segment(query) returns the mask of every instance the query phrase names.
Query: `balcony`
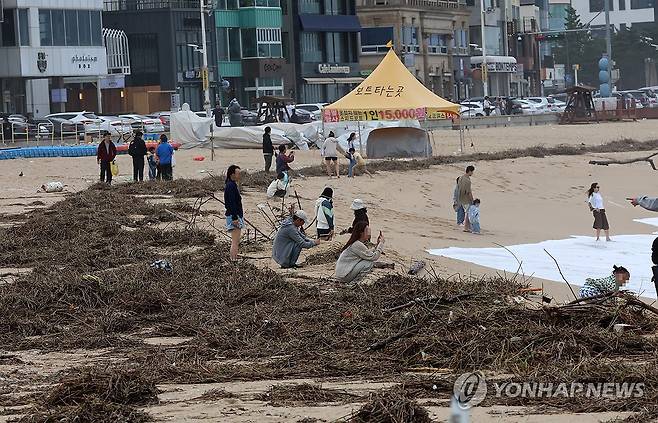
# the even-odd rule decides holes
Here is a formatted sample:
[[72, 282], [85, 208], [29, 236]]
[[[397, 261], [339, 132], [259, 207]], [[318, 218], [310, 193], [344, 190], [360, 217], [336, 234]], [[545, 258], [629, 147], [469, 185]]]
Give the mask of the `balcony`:
[[441, 9], [461, 9], [466, 8], [466, 0], [361, 0], [356, 3], [360, 7], [380, 7], [385, 6], [403, 8]]
[[197, 0], [104, 0], [104, 11], [108, 12], [115, 11], [135, 11], [142, 10], [165, 9], [200, 9], [200, 2]]

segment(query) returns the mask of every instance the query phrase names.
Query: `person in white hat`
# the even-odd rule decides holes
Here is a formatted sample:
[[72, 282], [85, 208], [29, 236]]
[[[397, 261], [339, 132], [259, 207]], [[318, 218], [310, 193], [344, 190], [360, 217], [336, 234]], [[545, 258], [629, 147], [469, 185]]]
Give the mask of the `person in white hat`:
[[365, 203], [360, 199], [354, 199], [351, 205], [351, 208], [354, 212], [354, 220], [351, 227], [348, 229], [348, 233], [352, 233], [352, 230], [359, 221], [364, 221], [369, 226], [369, 219], [367, 213], [367, 209]]
[[311, 240], [302, 233], [300, 228], [309, 220], [306, 214], [303, 210], [297, 210], [291, 218], [286, 219], [277, 233], [274, 240], [272, 256], [276, 263], [283, 268], [294, 268], [298, 267], [297, 262], [302, 249], [308, 249], [320, 244], [320, 240]]

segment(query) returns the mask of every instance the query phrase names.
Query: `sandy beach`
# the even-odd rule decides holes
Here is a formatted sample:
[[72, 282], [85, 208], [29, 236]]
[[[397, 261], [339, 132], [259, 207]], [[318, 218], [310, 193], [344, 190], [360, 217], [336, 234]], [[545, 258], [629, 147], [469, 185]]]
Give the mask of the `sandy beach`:
[[[650, 154], [643, 151], [569, 156], [528, 157], [495, 161], [465, 162], [436, 166], [424, 170], [377, 172], [373, 178], [362, 176], [353, 179], [318, 177], [296, 178], [294, 187], [305, 210], [310, 211], [325, 186], [334, 188], [336, 223], [338, 230], [351, 226], [352, 214], [349, 205], [355, 197], [367, 203], [373, 234], [381, 230], [387, 238], [387, 260], [396, 263], [396, 271], [403, 273], [416, 260], [426, 261], [428, 269], [444, 278], [495, 276], [501, 272], [464, 261], [429, 255], [427, 249], [454, 247], [478, 248], [520, 244], [567, 238], [573, 235], [592, 236], [592, 217], [586, 203], [586, 190], [593, 181], [600, 184], [611, 226], [611, 235], [650, 234], [656, 229], [633, 220], [658, 215], [629, 205], [625, 197], [637, 195], [658, 195], [655, 179], [658, 174], [645, 161], [628, 165], [594, 166], [587, 163], [594, 159], [637, 157]], [[353, 412], [362, 402], [315, 406], [275, 407], [253, 397], [265, 394], [272, 385], [281, 382], [266, 379], [248, 383], [239, 381], [208, 384], [161, 384], [160, 404], [148, 406], [146, 410], [160, 421], [281, 421], [334, 421]], [[21, 159], [0, 161], [0, 215], [14, 215], [49, 206], [65, 198], [67, 193], [81, 191], [98, 181], [98, 167], [94, 157], [73, 158]], [[640, 121], [573, 126], [538, 126], [523, 128], [496, 128], [471, 130], [466, 133], [467, 152], [494, 152], [533, 146], [597, 145], [626, 138], [642, 141], [653, 140], [658, 129], [658, 121]], [[208, 149], [181, 149], [176, 154], [175, 178], [201, 179], [211, 175], [221, 175], [231, 163], [251, 172], [261, 169], [263, 159], [260, 150], [216, 150], [213, 162]], [[29, 366], [5, 366], [0, 361], [0, 376], [5, 372], [16, 383], [23, 377], [32, 380], [72, 366], [121, 361], [108, 350], [41, 354], [35, 351], [22, 351], [16, 356]], [[471, 419], [478, 422], [549, 422], [564, 423], [577, 419], [583, 423], [628, 417], [626, 412], [538, 414], [526, 407], [496, 406], [477, 407]], [[477, 168], [472, 178], [474, 195], [482, 201], [481, 209], [482, 235], [466, 233], [456, 225], [452, 197], [455, 180], [470, 163]], [[330, 278], [334, 274], [332, 265], [310, 266], [297, 274], [277, 269], [266, 248], [253, 263], [303, 281], [303, 277]], [[260, 229], [269, 225], [258, 212], [258, 205], [268, 201], [263, 190], [245, 188], [242, 193], [246, 216]], [[354, 379], [325, 382], [324, 386], [360, 394], [388, 386], [387, 382]], [[439, 155], [458, 155], [459, 141], [457, 131], [435, 131], [433, 135], [434, 154]], [[543, 287], [542, 294], [561, 302], [573, 299], [565, 283], [529, 277], [534, 286]], [[294, 168], [321, 165], [319, 151], [297, 151]], [[425, 404], [434, 419], [447, 422], [450, 414], [449, 403], [433, 401]], [[130, 183], [131, 157], [123, 155], [117, 159], [121, 171], [114, 184]], [[217, 387], [235, 394], [209, 403], [199, 400], [199, 395]], [[153, 340], [165, 350], [192, 338], [170, 338], [160, 336]], [[43, 193], [39, 186], [51, 181], [65, 183], [64, 193]], [[597, 277], [608, 275], [614, 263], [602, 262]], [[293, 379], [288, 383], [305, 383], [314, 379]], [[347, 240], [343, 234], [336, 243]], [[204, 161], [192, 160], [203, 155]]]

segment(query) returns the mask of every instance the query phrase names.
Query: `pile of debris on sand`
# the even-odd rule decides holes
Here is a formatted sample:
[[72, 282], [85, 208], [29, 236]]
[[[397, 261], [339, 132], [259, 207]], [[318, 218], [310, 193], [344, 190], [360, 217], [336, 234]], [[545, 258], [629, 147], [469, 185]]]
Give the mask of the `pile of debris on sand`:
[[[14, 283], [0, 285], [0, 349], [13, 351], [36, 348], [49, 352], [77, 348], [112, 348], [124, 361], [106, 369], [83, 369], [73, 380], [70, 374], [55, 376], [53, 388], [41, 395], [27, 421], [68, 421], [102, 421], [106, 414], [124, 421], [144, 421], [149, 417], [136, 408], [156, 398], [155, 383], [195, 383], [294, 378], [363, 377], [404, 382], [412, 371], [440, 370], [447, 375], [416, 378], [413, 384], [404, 384], [395, 394], [374, 396], [354, 417], [355, 421], [426, 421], [427, 415], [412, 400], [432, 395], [449, 399], [451, 389], [431, 390], [432, 386], [450, 387], [458, 374], [477, 370], [497, 375], [507, 374], [523, 380], [560, 381], [601, 381], [614, 377], [614, 382], [642, 380], [646, 387], [642, 398], [619, 398], [609, 401], [598, 398], [515, 400], [523, 405], [574, 411], [632, 411], [647, 418], [658, 417], [658, 366], [656, 360], [656, 309], [625, 293], [563, 305], [546, 304], [531, 298], [527, 284], [519, 278], [460, 278], [385, 276], [372, 284], [350, 287], [328, 280], [306, 284], [245, 262], [229, 262], [227, 246], [216, 242], [214, 234], [200, 229], [134, 227], [131, 231], [123, 230], [135, 214], [156, 216], [162, 205], [153, 205], [138, 196], [95, 188], [71, 196], [50, 208], [31, 212], [20, 227], [0, 228], [0, 267], [34, 266], [33, 272], [21, 275]], [[309, 388], [282, 398], [310, 403], [335, 400], [338, 393]], [[185, 343], [164, 348], [143, 343], [144, 337], [175, 336], [192, 338]], [[509, 399], [493, 397], [486, 401], [509, 404]], [[162, 245], [176, 247], [163, 257]], [[166, 259], [170, 266], [151, 266], [155, 262]]]

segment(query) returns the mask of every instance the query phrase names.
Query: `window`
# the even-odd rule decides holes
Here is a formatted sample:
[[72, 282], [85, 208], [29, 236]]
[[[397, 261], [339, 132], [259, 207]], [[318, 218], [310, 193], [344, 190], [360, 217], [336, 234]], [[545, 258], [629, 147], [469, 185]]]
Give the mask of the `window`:
[[4, 18], [4, 22], [0, 23], [0, 46], [17, 46], [17, 35], [15, 21], [15, 10], [5, 10]]
[[322, 54], [322, 48], [319, 33], [315, 32], [302, 32], [300, 45], [301, 55], [301, 62], [307, 62], [320, 63], [323, 61]]
[[29, 46], [30, 44], [29, 32], [28, 17], [28, 9], [19, 9], [18, 14], [19, 20], [19, 24], [20, 46]]
[[51, 19], [50, 10], [39, 10], [39, 17], [40, 39], [40, 46], [52, 46], [52, 36]]
[[91, 36], [93, 46], [103, 46], [102, 39], [102, 32], [101, 11], [91, 11]]
[[362, 53], [386, 53], [389, 49], [385, 46], [389, 41], [393, 41], [394, 37], [394, 27], [378, 27], [376, 28], [362, 28], [361, 33], [361, 49]]
[[241, 29], [242, 51], [242, 58], [257, 57], [257, 48], [256, 33], [256, 29]]
[[[604, 5], [603, 0], [589, 0], [589, 11], [592, 13], [599, 12], [603, 11], [605, 6]], [[609, 0], [609, 10], [612, 11], [614, 10], [614, 6], [613, 1], [615, 0]], [[645, 1], [647, 0], [642, 0]]]
[[631, 1], [630, 5], [631, 9], [638, 9], [653, 8], [654, 3], [653, 0], [631, 0]]
[[298, 0], [299, 12], [301, 14], [321, 14], [321, 5], [320, 0]]
[[326, 52], [327, 56], [326, 58], [327, 62], [350, 62], [348, 55], [349, 49], [348, 33], [336, 33], [328, 32], [325, 33], [326, 39]]
[[260, 28], [256, 30], [258, 57], [282, 57], [281, 34], [280, 28]]
[[66, 40], [66, 45], [71, 46], [75, 46], [79, 45], [79, 41], [77, 23], [77, 11], [73, 10], [65, 10]]
[[89, 11], [84, 11], [80, 10], [82, 11], [78, 11], [78, 21], [79, 41], [80, 46], [91, 46], [90, 14]]
[[[160, 80], [159, 69], [158, 40], [156, 34], [132, 34], [128, 36], [131, 67], [132, 73], [130, 77], [132, 83], [138, 86], [149, 85], [158, 85]], [[177, 64], [180, 59], [177, 56]]]
[[51, 19], [53, 35], [52, 41], [54, 46], [62, 46], [66, 45], [65, 38], [65, 29], [64, 14], [64, 10], [51, 10]]
[[238, 61], [242, 58], [241, 51], [240, 28], [229, 28], [228, 31], [229, 53], [229, 60], [234, 61]]
[[282, 33], [282, 57], [286, 58], [286, 63], [291, 63], [290, 49], [289, 40], [289, 35], [287, 32], [283, 32], [285, 33]]
[[325, 14], [330, 15], [348, 15], [347, 4], [347, 0], [325, 0]]
[[625, 10], [626, 8], [625, 4], [625, 0], [619, 0], [619, 10]]

